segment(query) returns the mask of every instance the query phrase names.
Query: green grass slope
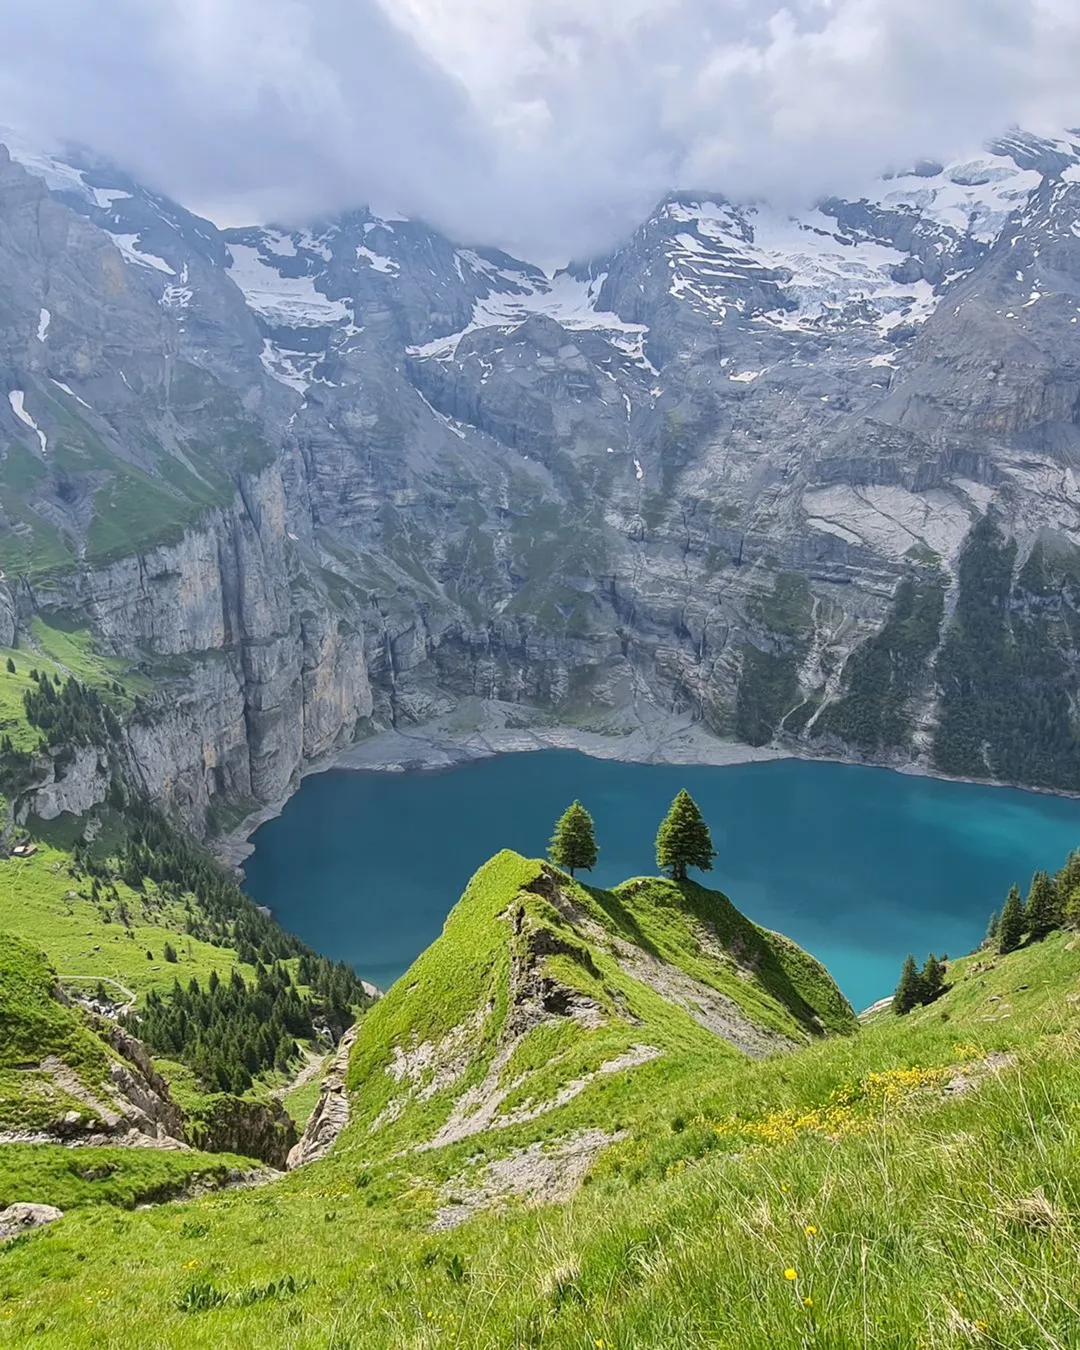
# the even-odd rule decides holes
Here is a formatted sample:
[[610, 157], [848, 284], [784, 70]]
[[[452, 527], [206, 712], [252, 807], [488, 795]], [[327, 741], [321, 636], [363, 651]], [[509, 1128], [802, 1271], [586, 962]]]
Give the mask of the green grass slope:
[[0, 932], [0, 1207], [47, 1194], [47, 1202], [68, 1209], [90, 1204], [132, 1208], [137, 1204], [157, 1203], [192, 1190], [205, 1190], [229, 1184], [239, 1174], [251, 1171], [252, 1162], [232, 1155], [179, 1152], [153, 1148], [86, 1147], [4, 1142], [4, 1136], [46, 1133], [72, 1111], [91, 1124], [97, 1119], [89, 1100], [112, 1106], [107, 1075], [116, 1055], [90, 1028], [80, 1012], [55, 998], [56, 976], [44, 957], [19, 939]]
[[[0, 1344], [82, 1347], [405, 1347], [601, 1347], [605, 1350], [774, 1350], [778, 1347], [1068, 1347], [1080, 1344], [1075, 1272], [1080, 1262], [1080, 938], [1064, 932], [1002, 958], [981, 952], [950, 964], [944, 997], [902, 1019], [882, 1014], [850, 1035], [816, 1036], [806, 1020], [849, 1022], [816, 971], [762, 933], [757, 975], [733, 942], [718, 899], [650, 882], [607, 893], [560, 881], [553, 887], [543, 865], [503, 853], [478, 874], [440, 939], [365, 1021], [350, 1069], [354, 1117], [330, 1156], [270, 1186], [133, 1212], [89, 1203], [0, 1256]], [[746, 1000], [775, 1019], [769, 1033], [798, 1045], [789, 1054], [744, 1055], [626, 968], [654, 979], [656, 969], [629, 950], [663, 961], [676, 951], [717, 994], [746, 986]], [[426, 1147], [457, 1111], [459, 1120], [488, 1109], [487, 1128], [436, 1148]], [[588, 1074], [636, 1044], [662, 1052], [620, 1072]], [[702, 944], [699, 906], [709, 905], [716, 937]], [[770, 950], [799, 998], [777, 998], [787, 987], [766, 960]], [[493, 1111], [481, 1087], [493, 1081], [503, 1096]], [[42, 1201], [58, 1183], [50, 1166], [42, 1171]], [[578, 1186], [558, 1191], [560, 1167]], [[585, 1078], [585, 1085], [553, 1106], [562, 1091]]]
[[[166, 993], [177, 978], [185, 983], [194, 977], [204, 984], [213, 969], [225, 978], [237, 963], [234, 951], [187, 934], [188, 912], [183, 902], [168, 897], [149, 881], [137, 892], [118, 878], [114, 882], [119, 899], [93, 901], [87, 880], [73, 875], [71, 854], [64, 849], [43, 843], [33, 857], [0, 859], [0, 920], [5, 930], [46, 952], [62, 978], [89, 990], [98, 979], [117, 982], [111, 989], [122, 1002], [117, 985], [130, 990], [140, 1002], [151, 989]], [[169, 942], [176, 954], [176, 962], [165, 961], [164, 948]], [[250, 967], [240, 967], [248, 979], [254, 974]]]
[[788, 1049], [828, 1030], [852, 1030], [856, 1019], [824, 968], [791, 944], [750, 924], [722, 895], [692, 884], [640, 878], [611, 891], [589, 888], [542, 862], [503, 851], [477, 873], [437, 940], [365, 1018], [353, 1053], [348, 1082], [356, 1094], [356, 1150], [377, 1155], [436, 1144], [449, 1146], [490, 1131], [505, 1132], [507, 1145], [535, 1138], [538, 1120], [546, 1131], [595, 1128], [641, 1108], [654, 1089], [683, 1076], [692, 1078], [710, 1064]]
[[109, 1056], [101, 1041], [92, 1034], [77, 1011], [61, 1004], [54, 996], [55, 975], [42, 955], [28, 944], [6, 933], [0, 933], [0, 1132], [46, 1129], [70, 1110], [86, 1111], [85, 1105], [65, 1091], [42, 1065], [42, 1061], [61, 1061], [91, 1093], [100, 1091], [108, 1072]]

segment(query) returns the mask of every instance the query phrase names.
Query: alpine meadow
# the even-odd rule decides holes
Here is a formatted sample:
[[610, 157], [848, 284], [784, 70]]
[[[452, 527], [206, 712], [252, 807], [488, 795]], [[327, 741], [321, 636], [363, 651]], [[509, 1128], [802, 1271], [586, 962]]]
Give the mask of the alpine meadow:
[[284, 3], [96, 7], [44, 0], [5, 12], [0, 50], [0, 1346], [107, 1350], [1080, 1350], [1080, 139], [1074, 79], [1080, 23], [1062, 0], [1017, 0], [1005, 25], [988, 0], [934, 13], [888, 0], [604, 6]]

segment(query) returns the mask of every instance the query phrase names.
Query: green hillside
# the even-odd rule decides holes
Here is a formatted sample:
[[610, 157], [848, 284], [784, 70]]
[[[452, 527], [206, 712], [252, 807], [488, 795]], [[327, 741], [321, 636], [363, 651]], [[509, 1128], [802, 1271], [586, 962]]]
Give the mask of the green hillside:
[[69, 1110], [84, 1111], [84, 1102], [76, 1098], [42, 1064], [60, 1061], [89, 1094], [101, 1090], [107, 1078], [109, 1056], [100, 1040], [91, 1033], [78, 1013], [62, 1004], [53, 996], [54, 976], [45, 959], [29, 945], [5, 933], [0, 933], [0, 1130], [34, 1130], [48, 1125]]
[[348, 1082], [358, 1100], [357, 1125], [366, 1125], [375, 1152], [392, 1154], [407, 1146], [457, 1143], [490, 1129], [516, 1142], [533, 1138], [537, 1121], [552, 1115], [563, 1127], [604, 1128], [614, 1111], [637, 1113], [658, 1085], [703, 1073], [710, 1065], [787, 1050], [829, 1030], [852, 1030], [856, 1019], [825, 970], [797, 947], [750, 924], [723, 896], [695, 885], [643, 877], [609, 892], [584, 886], [546, 864], [503, 851], [476, 874], [438, 939], [365, 1018], [352, 1058]]
[[[477, 874], [437, 940], [362, 1022], [348, 1072], [352, 1117], [329, 1156], [264, 1187], [131, 1211], [124, 1185], [96, 1192], [51, 1155], [31, 1170], [24, 1149], [0, 1148], [0, 1168], [69, 1211], [61, 1221], [0, 1252], [0, 1343], [74, 1347], [178, 1346], [531, 1347], [770, 1350], [788, 1346], [1072, 1346], [1080, 1343], [1074, 1276], [1080, 1254], [1080, 952], [1076, 935], [1062, 931], [1003, 957], [985, 950], [949, 964], [945, 995], [901, 1019], [885, 1011], [859, 1026], [822, 967], [782, 939], [754, 927], [724, 897], [692, 884], [639, 878], [609, 892], [585, 887], [545, 864], [502, 852]], [[102, 1150], [66, 1149], [73, 1167]]]
[[[32, 1008], [27, 979], [5, 981], [4, 1018], [28, 1023], [8, 1033], [8, 1048], [25, 1045], [26, 1053], [0, 1060], [0, 1132], [35, 1130], [63, 1143], [88, 1130], [117, 1106], [100, 1084], [112, 1058], [97, 1036], [88, 1037], [80, 1014], [58, 1005], [50, 992], [57, 983], [73, 998], [90, 999], [147, 1044], [186, 1119], [180, 1133], [203, 1148], [241, 1151], [281, 1167], [297, 1127], [279, 1108], [276, 1095], [305, 1119], [311, 1095], [292, 1098], [289, 1088], [326, 1052], [328, 1036], [341, 1033], [368, 1001], [351, 969], [319, 957], [252, 904], [231, 878], [197, 845], [146, 807], [130, 803], [120, 809], [106, 806], [85, 820], [30, 821], [37, 849], [31, 856], [0, 856], [0, 918], [13, 968], [33, 955], [39, 996]], [[34, 1053], [32, 1041], [54, 1021], [68, 1038], [63, 1047]], [[73, 1072], [81, 1090], [51, 1063], [58, 1059]], [[81, 1123], [74, 1130], [64, 1116], [79, 1113]]]

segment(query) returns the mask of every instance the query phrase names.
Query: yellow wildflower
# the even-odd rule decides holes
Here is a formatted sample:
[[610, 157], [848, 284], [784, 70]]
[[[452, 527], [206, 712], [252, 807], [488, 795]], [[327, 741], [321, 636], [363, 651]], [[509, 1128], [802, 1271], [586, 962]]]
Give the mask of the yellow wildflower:
[[805, 1228], [805, 1232], [806, 1236], [811, 1237], [816, 1236], [818, 1232], [817, 1227], [809, 1223]]
[[798, 1279], [797, 1272], [794, 1268], [789, 1267], [784, 1270], [784, 1278], [790, 1281], [794, 1281]]
[[813, 1299], [808, 1296], [803, 1298], [802, 1302], [805, 1307], [809, 1308], [813, 1308]]
[[193, 1259], [188, 1262], [183, 1264], [182, 1269], [189, 1270], [195, 1269], [199, 1263], [197, 1259]]

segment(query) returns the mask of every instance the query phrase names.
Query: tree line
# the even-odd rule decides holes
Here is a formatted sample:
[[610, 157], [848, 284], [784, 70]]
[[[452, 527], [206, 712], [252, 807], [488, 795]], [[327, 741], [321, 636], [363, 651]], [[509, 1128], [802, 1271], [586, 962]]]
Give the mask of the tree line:
[[[1002, 908], [991, 915], [982, 946], [1004, 956], [1026, 944], [1042, 941], [1053, 931], [1080, 923], [1080, 849], [1070, 854], [1062, 868], [1052, 877], [1045, 871], [1037, 871], [1033, 876], [1025, 900], [1016, 884], [1010, 888]], [[947, 957], [938, 958], [931, 953], [921, 971], [910, 953], [905, 960], [892, 1002], [892, 1011], [903, 1016], [916, 1007], [930, 1003], [946, 990]]]
[[[655, 843], [657, 867], [675, 880], [685, 881], [688, 867], [710, 872], [716, 854], [708, 827], [696, 803], [686, 790], [682, 789], [676, 796], [658, 830]], [[574, 876], [577, 870], [589, 871], [595, 867], [599, 855], [593, 818], [580, 801], [575, 800], [557, 821], [548, 849], [548, 859]]]
[[[255, 906], [228, 872], [199, 845], [143, 800], [118, 801], [130, 829], [115, 859], [99, 860], [84, 844], [75, 845], [73, 874], [90, 876], [92, 898], [114, 892], [117, 878], [139, 892], [150, 879], [165, 898], [184, 903], [186, 934], [236, 952], [240, 961], [255, 968], [253, 984], [237, 970], [224, 982], [213, 972], [205, 989], [194, 979], [185, 987], [175, 980], [170, 993], [148, 995], [145, 1011], [130, 1015], [131, 1028], [157, 1053], [176, 1058], [191, 1067], [208, 1091], [244, 1092], [261, 1072], [288, 1066], [297, 1054], [296, 1038], [311, 1038], [321, 1027], [336, 1041], [370, 1000], [352, 967], [319, 955]], [[175, 947], [166, 941], [164, 959], [176, 961]], [[296, 958], [295, 978], [285, 963]]]
[[[241, 1094], [250, 1088], [257, 1076], [273, 1069], [286, 1073], [299, 1054], [297, 1039], [312, 1039], [327, 1022], [319, 1001], [298, 988], [288, 968], [279, 962], [269, 969], [258, 963], [255, 982], [249, 983], [236, 968], [225, 982], [212, 970], [204, 989], [194, 977], [185, 988], [177, 979], [168, 995], [149, 992], [144, 1011], [126, 1015], [124, 1023], [158, 1055], [179, 1059], [194, 1071], [204, 1089]], [[335, 1012], [339, 1021], [349, 1015], [347, 1007], [339, 1005]]]
[[992, 510], [973, 527], [959, 559], [957, 601], [935, 665], [941, 705], [932, 750], [935, 766], [948, 774], [1071, 789], [1080, 785], [1080, 736], [1072, 713], [1078, 689], [1074, 651], [1080, 599], [1080, 559], [1075, 550], [1054, 550], [1038, 542], [1014, 580], [1018, 543], [1006, 535]]
[[37, 687], [24, 692], [24, 706], [29, 722], [44, 732], [46, 742], [52, 747], [70, 747], [80, 745], [107, 745], [120, 737], [121, 729], [117, 716], [94, 690], [82, 684], [72, 676], [62, 683], [60, 678], [32, 669], [29, 674]]

